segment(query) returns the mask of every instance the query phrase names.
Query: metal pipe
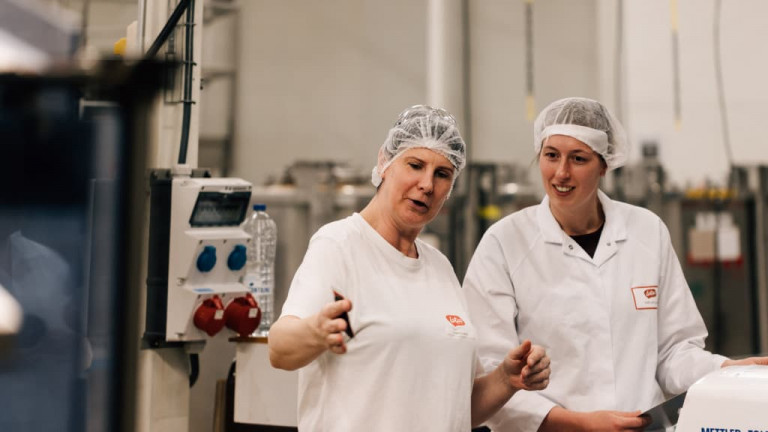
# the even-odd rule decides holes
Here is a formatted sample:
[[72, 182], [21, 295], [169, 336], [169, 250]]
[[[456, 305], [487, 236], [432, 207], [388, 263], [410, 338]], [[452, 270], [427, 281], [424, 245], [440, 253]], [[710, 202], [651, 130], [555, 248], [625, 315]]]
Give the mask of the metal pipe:
[[427, 104], [446, 109], [458, 119], [461, 127], [467, 122], [464, 111], [463, 90], [463, 44], [462, 5], [461, 0], [429, 0], [427, 15]]
[[768, 272], [765, 265], [768, 264], [768, 238], [766, 230], [766, 219], [765, 208], [768, 204], [766, 201], [766, 187], [768, 184], [768, 167], [762, 166], [757, 168], [757, 178], [755, 190], [755, 235], [756, 239], [755, 250], [755, 266], [757, 274], [757, 301], [759, 344], [759, 349], [761, 353], [768, 353]]

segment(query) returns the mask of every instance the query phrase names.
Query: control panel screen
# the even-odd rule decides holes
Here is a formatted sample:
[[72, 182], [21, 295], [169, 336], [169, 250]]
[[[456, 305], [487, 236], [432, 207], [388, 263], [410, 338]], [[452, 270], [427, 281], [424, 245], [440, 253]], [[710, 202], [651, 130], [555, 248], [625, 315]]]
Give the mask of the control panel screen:
[[190, 224], [192, 227], [217, 226], [239, 226], [245, 218], [250, 200], [250, 192], [235, 192], [231, 193], [211, 192], [200, 192], [190, 218]]

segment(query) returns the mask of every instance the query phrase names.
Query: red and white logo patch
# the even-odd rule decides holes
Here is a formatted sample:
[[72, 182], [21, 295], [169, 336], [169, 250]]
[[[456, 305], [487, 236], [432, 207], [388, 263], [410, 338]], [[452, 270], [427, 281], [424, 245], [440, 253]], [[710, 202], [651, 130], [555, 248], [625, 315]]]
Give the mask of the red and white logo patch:
[[636, 310], [658, 309], [658, 286], [640, 286], [631, 288], [631, 289]]
[[464, 325], [466, 324], [462, 318], [456, 315], [446, 315], [446, 318], [450, 324], [451, 323], [454, 327], [466, 326]]

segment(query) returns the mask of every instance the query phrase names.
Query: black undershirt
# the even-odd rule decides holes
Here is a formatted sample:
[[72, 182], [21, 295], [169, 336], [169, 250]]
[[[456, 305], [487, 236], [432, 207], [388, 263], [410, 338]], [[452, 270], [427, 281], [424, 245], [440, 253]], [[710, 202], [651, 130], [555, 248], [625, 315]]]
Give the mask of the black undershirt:
[[600, 239], [601, 234], [604, 224], [599, 227], [599, 229], [592, 233], [581, 235], [574, 235], [570, 236], [573, 240], [577, 242], [587, 254], [591, 257], [593, 257]]

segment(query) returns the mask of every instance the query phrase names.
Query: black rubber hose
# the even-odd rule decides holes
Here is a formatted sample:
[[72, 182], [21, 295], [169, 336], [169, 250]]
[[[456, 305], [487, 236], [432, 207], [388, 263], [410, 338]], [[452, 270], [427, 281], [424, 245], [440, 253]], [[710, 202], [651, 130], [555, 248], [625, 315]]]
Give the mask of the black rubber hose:
[[163, 28], [147, 52], [145, 56], [146, 59], [151, 59], [155, 57], [162, 46], [166, 41], [173, 31], [182, 15], [187, 8], [193, 9], [193, 6], [190, 7], [191, 0], [181, 0], [177, 5]]
[[189, 0], [189, 7], [187, 10], [185, 48], [185, 71], [184, 84], [183, 105], [182, 133], [179, 152], [178, 163], [182, 165], [186, 163], [189, 135], [191, 113], [192, 97], [192, 88], [193, 52], [194, 20], [194, 0]]

